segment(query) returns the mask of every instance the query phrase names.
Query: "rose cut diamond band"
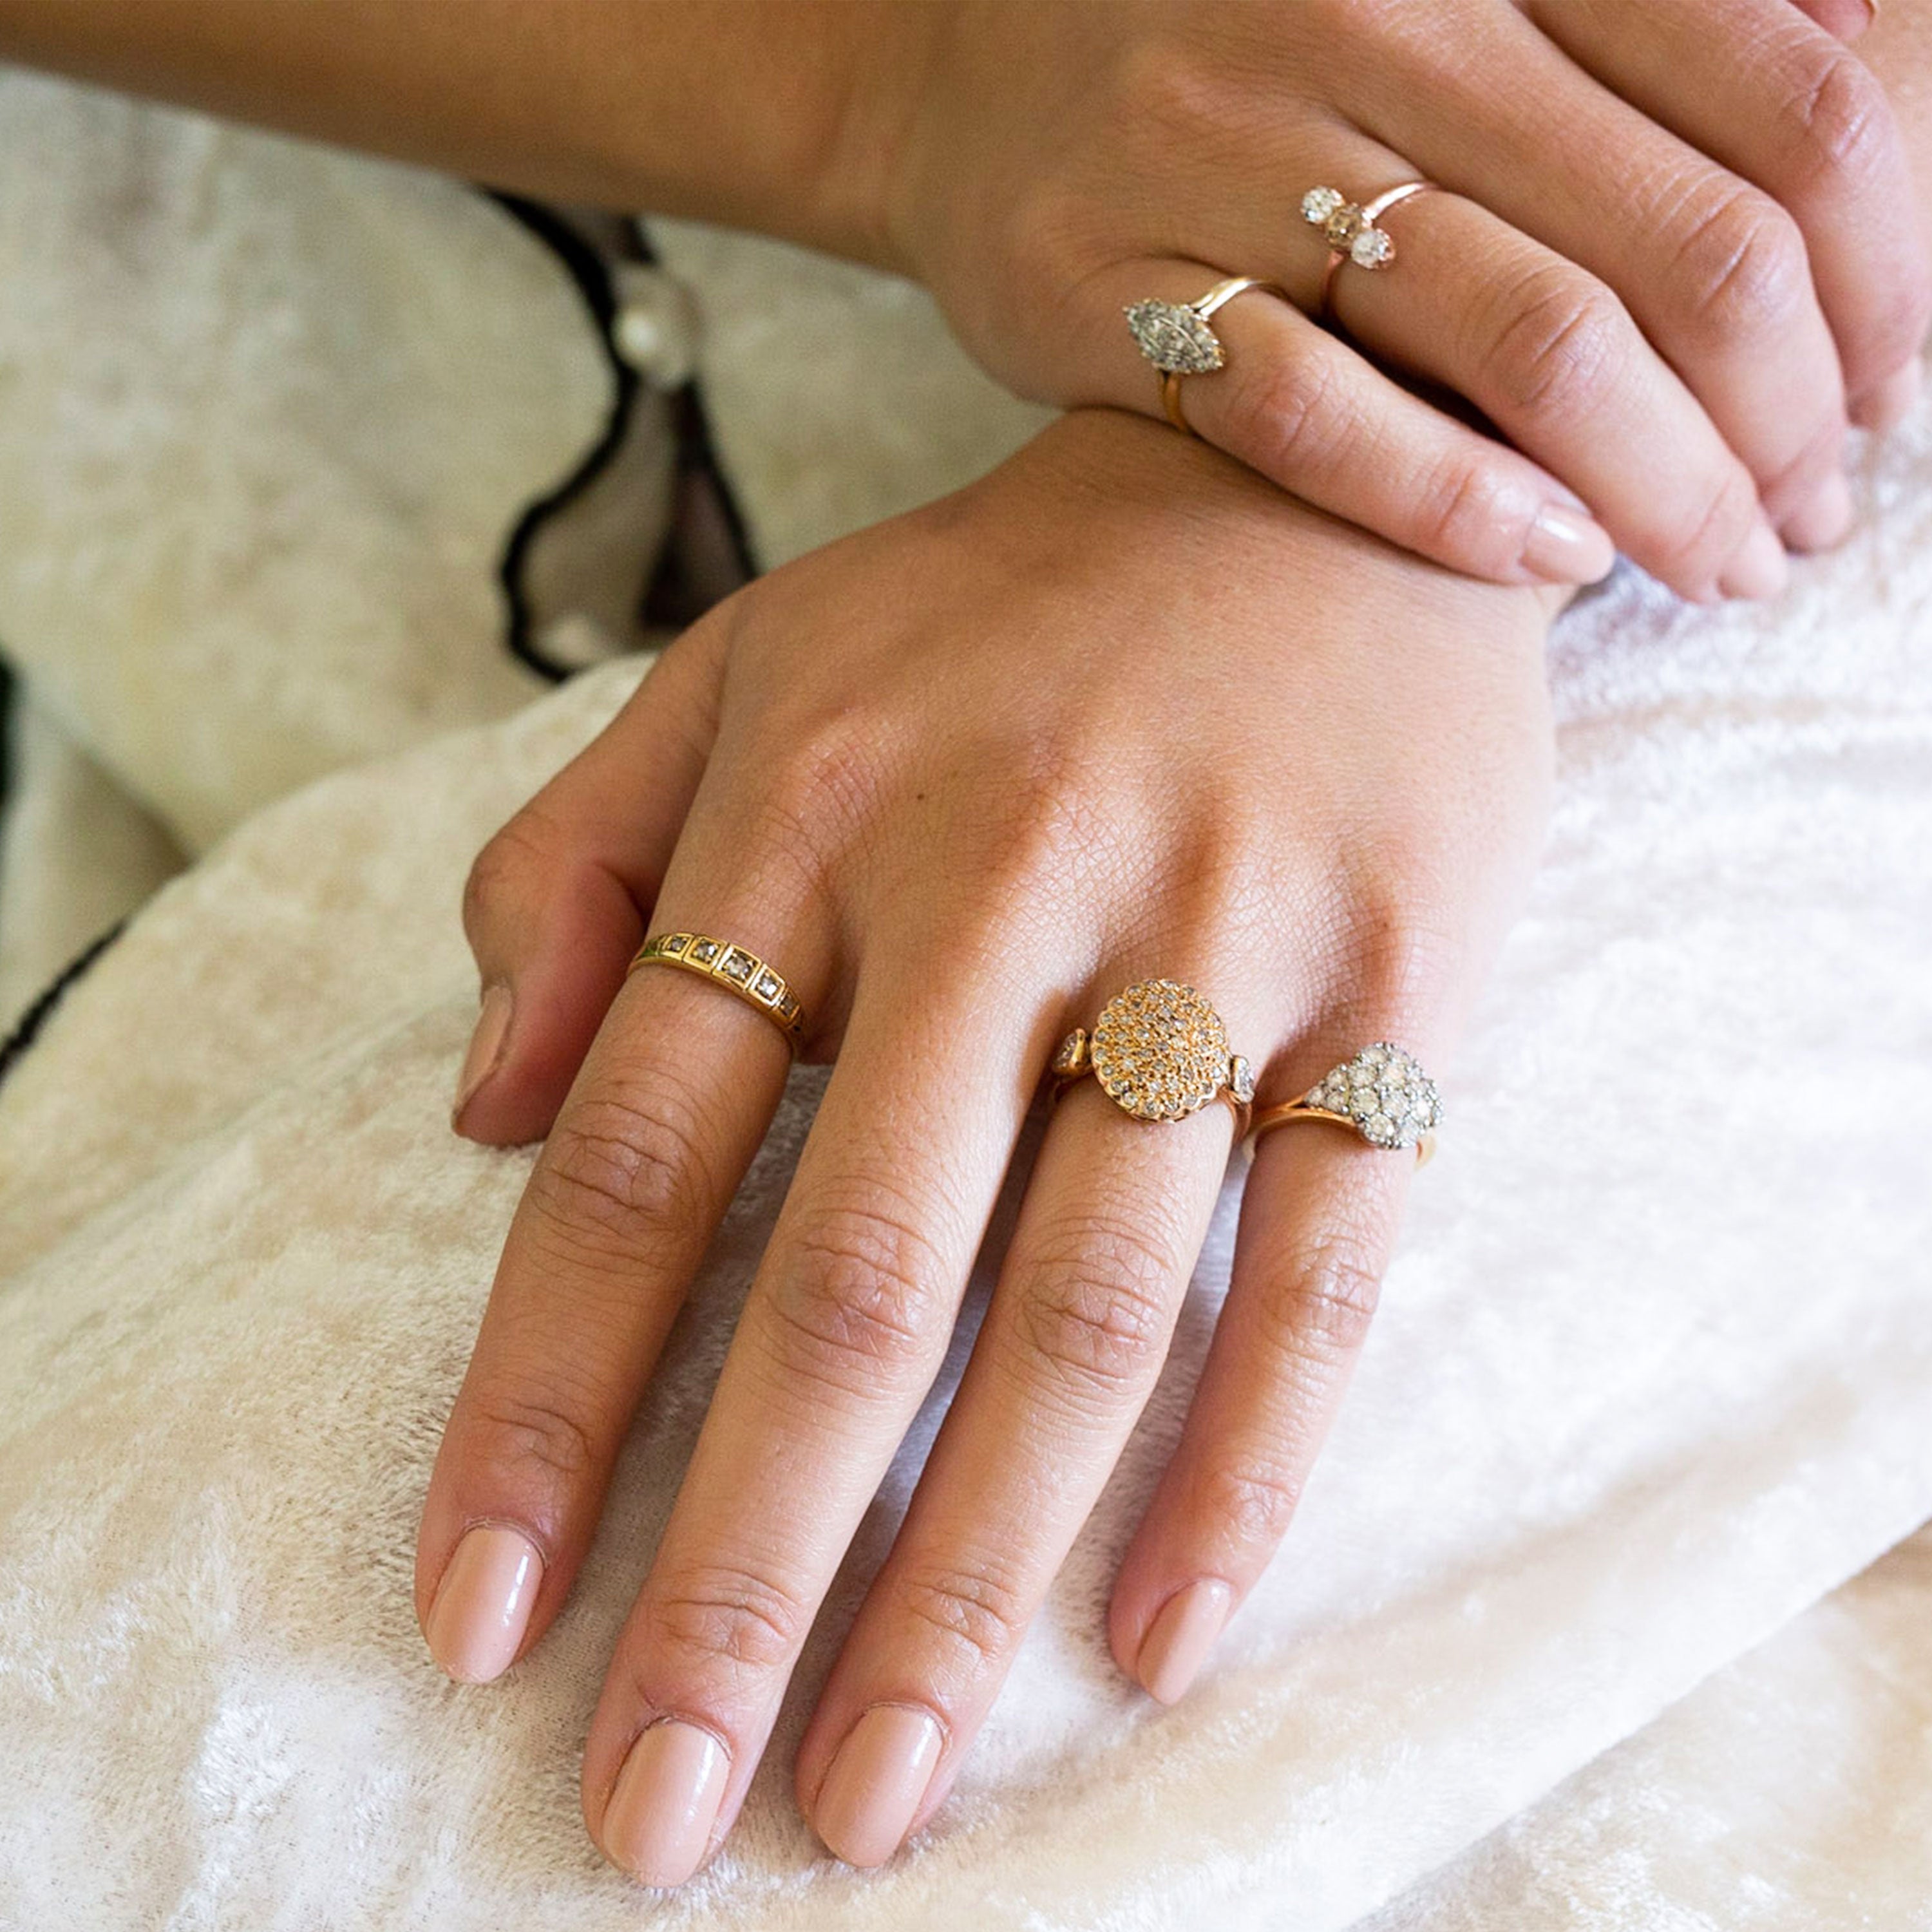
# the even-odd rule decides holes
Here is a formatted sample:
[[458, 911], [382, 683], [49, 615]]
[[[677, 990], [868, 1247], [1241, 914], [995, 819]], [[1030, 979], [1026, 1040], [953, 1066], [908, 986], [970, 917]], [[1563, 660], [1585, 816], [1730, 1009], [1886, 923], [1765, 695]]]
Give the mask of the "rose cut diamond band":
[[1286, 291], [1274, 283], [1252, 277], [1234, 277], [1220, 281], [1191, 304], [1151, 299], [1136, 302], [1124, 310], [1128, 327], [1143, 356], [1161, 374], [1161, 404], [1169, 421], [1185, 434], [1196, 434], [1180, 408], [1180, 385], [1184, 376], [1215, 372], [1226, 366], [1225, 346], [1208, 324], [1213, 314], [1238, 296], [1256, 290], [1288, 301]]
[[1174, 1121], [1189, 1117], [1216, 1100], [1226, 1100], [1235, 1114], [1237, 1139], [1245, 1130], [1255, 1089], [1248, 1061], [1231, 1052], [1224, 1024], [1216, 1011], [1193, 987], [1172, 980], [1156, 979], [1132, 985], [1106, 1003], [1091, 1032], [1077, 1028], [1064, 1040], [1051, 1064], [1054, 1097], [1090, 1073], [1116, 1106], [1135, 1118], [1147, 1121]]
[[1304, 220], [1322, 231], [1331, 250], [1322, 280], [1316, 314], [1322, 320], [1329, 317], [1333, 285], [1337, 272], [1346, 262], [1371, 272], [1386, 268], [1394, 262], [1396, 251], [1393, 237], [1376, 225], [1381, 215], [1402, 202], [1430, 190], [1435, 184], [1423, 178], [1395, 186], [1364, 206], [1352, 202], [1337, 190], [1328, 187], [1313, 188], [1302, 198], [1301, 211]]
[[802, 1048], [806, 1028], [800, 1005], [784, 979], [760, 958], [743, 948], [709, 934], [680, 932], [658, 934], [647, 940], [631, 962], [626, 975], [649, 963], [671, 966], [704, 976], [730, 991], [768, 1018], [784, 1036], [795, 1058]]
[[1412, 1055], [1392, 1042], [1382, 1042], [1365, 1047], [1295, 1100], [1263, 1109], [1254, 1116], [1246, 1137], [1251, 1143], [1276, 1127], [1300, 1120], [1326, 1120], [1349, 1127], [1374, 1146], [1396, 1150], [1415, 1148], [1419, 1165], [1430, 1158], [1442, 1110], [1436, 1087]]

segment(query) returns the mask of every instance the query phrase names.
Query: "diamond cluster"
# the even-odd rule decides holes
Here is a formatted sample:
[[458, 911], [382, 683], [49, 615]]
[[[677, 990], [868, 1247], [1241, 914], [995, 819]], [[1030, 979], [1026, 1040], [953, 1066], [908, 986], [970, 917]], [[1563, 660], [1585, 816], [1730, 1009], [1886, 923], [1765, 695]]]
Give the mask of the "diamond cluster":
[[1184, 374], [1204, 374], [1220, 370], [1225, 364], [1222, 346], [1208, 323], [1190, 306], [1148, 299], [1129, 306], [1124, 310], [1128, 326], [1144, 356], [1163, 373]]
[[1362, 207], [1348, 202], [1339, 191], [1326, 187], [1312, 189], [1302, 198], [1301, 209], [1305, 220], [1322, 230], [1330, 247], [1364, 268], [1374, 269], [1385, 266], [1394, 259], [1395, 250], [1392, 239], [1384, 231], [1375, 226]]
[[1193, 988], [1169, 980], [1154, 980], [1132, 986], [1108, 1002], [1097, 1020], [1090, 1041], [1091, 1065], [1103, 1088], [1124, 1110], [1142, 1120], [1177, 1120], [1192, 1114], [1213, 1100], [1231, 1076], [1231, 1057], [1225, 1028], [1217, 1013]]
[[1306, 1105], [1347, 1118], [1371, 1143], [1388, 1148], [1412, 1148], [1439, 1124], [1442, 1110], [1437, 1089], [1414, 1058], [1396, 1045], [1384, 1041], [1364, 1048], [1352, 1060], [1333, 1070], [1304, 1097]]

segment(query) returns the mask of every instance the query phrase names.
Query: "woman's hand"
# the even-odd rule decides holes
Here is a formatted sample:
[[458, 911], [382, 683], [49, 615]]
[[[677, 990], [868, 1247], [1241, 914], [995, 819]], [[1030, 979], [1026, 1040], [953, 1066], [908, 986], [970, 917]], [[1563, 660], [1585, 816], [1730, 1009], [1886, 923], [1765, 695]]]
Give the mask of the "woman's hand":
[[[624, 970], [646, 928], [720, 934], [772, 961], [804, 1001], [811, 1058], [837, 1062], [740, 1319], [682, 1490], [613, 1660], [583, 1766], [584, 1815], [608, 1856], [653, 1883], [681, 1882], [718, 1843], [742, 1801], [809, 1624], [944, 1353], [974, 1257], [1055, 1042], [1131, 981], [1168, 975], [1200, 988], [1259, 1072], [1263, 1102], [1293, 1096], [1363, 1043], [1390, 1037], [1437, 1064], [1539, 848], [1548, 758], [1540, 595], [1455, 578], [1304, 509], [1219, 454], [1121, 414], [1076, 413], [972, 488], [784, 567], [733, 598], [674, 645], [617, 719], [485, 848], [466, 903], [486, 1000], [456, 1119], [472, 1138], [509, 1143], [550, 1130], [518, 1210], [436, 1467], [418, 1542], [417, 1605], [434, 1653], [458, 1678], [490, 1678], [536, 1642], [562, 1605], [593, 1536], [614, 1462], [676, 1310], [780, 1099], [790, 1058], [778, 1028], [719, 987], [672, 969]], [[1231, 1113], [1218, 1105], [1171, 1124], [1132, 1120], [1088, 1080], [1052, 1115], [972, 1358], [898, 1537], [821, 1696], [796, 1767], [800, 1806], [842, 1857], [874, 1864], [939, 1805], [1060, 1560], [1104, 1484], [1160, 1366], [1229, 1156]], [[1318, 1125], [1258, 1144], [1227, 1305], [1184, 1436], [1120, 1572], [1109, 1630], [1120, 1666], [1171, 1700], [1276, 1547], [1362, 1340], [1414, 1161]]]
[[[1280, 282], [1296, 304], [1246, 295], [1216, 316], [1227, 370], [1184, 380], [1182, 406], [1200, 433], [1300, 496], [1422, 554], [1501, 581], [1584, 582], [1609, 567], [1610, 538], [1683, 595], [1766, 594], [1783, 581], [1783, 550], [1837, 542], [1852, 517], [1840, 457], [1846, 415], [1876, 424], [1910, 402], [1932, 300], [1912, 181], [1884, 92], [1844, 43], [1871, 17], [1862, 0], [1208, 0], [1040, 7], [1032, 0], [884, 9], [848, 148], [877, 154], [892, 253], [931, 286], [974, 353], [1020, 392], [1061, 404], [1104, 402], [1157, 413], [1158, 382], [1123, 326], [1122, 306], [1148, 297], [1188, 303], [1225, 274]], [[1443, 189], [1387, 216], [1400, 259], [1382, 273], [1342, 268], [1333, 305], [1347, 336], [1386, 362], [1466, 398], [1523, 456], [1429, 406], [1312, 322], [1328, 246], [1300, 212], [1304, 190], [1328, 184], [1358, 202], [1418, 176]]]

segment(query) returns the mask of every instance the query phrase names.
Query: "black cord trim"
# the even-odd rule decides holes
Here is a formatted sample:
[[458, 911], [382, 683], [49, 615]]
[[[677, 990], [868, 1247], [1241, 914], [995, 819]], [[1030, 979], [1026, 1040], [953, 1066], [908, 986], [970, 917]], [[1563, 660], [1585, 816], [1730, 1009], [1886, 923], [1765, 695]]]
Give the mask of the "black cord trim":
[[506, 645], [518, 660], [549, 681], [561, 683], [574, 670], [544, 656], [534, 643], [530, 604], [524, 585], [524, 571], [532, 544], [544, 522], [587, 489], [614, 458], [628, 433], [630, 418], [640, 386], [638, 374], [617, 352], [612, 335], [616, 303], [607, 268], [598, 254], [548, 208], [503, 191], [485, 188], [484, 193], [552, 251], [570, 274], [590, 313], [613, 379], [612, 404], [602, 432], [570, 476], [525, 508], [510, 533], [498, 569], [508, 613]]
[[753, 548], [748, 524], [720, 461], [707, 412], [698, 387], [694, 382], [685, 388], [680, 398], [677, 424], [680, 446], [680, 466], [685, 471], [701, 472], [710, 480], [730, 536], [734, 557], [743, 578], [747, 580], [761, 574]]
[[12, 1069], [30, 1048], [67, 992], [88, 970], [124, 931], [127, 922], [124, 919], [88, 944], [33, 1001], [0, 1046], [0, 1083], [4, 1082]]

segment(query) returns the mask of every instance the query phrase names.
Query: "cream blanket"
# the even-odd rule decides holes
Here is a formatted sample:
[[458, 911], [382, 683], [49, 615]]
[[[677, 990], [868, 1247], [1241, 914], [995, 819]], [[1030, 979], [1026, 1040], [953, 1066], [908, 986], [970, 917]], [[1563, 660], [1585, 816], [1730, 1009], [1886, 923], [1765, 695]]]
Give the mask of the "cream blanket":
[[[1224, 1280], [1235, 1174], [1158, 1391], [936, 1827], [880, 1874], [856, 1875], [820, 1854], [790, 1804], [788, 1763], [812, 1692], [903, 1505], [958, 1352], [835, 1587], [739, 1828], [712, 1869], [680, 1895], [641, 1894], [597, 1858], [577, 1816], [576, 1756], [611, 1640], [662, 1521], [819, 1082], [802, 1072], [671, 1340], [574, 1600], [537, 1654], [495, 1687], [458, 1689], [428, 1664], [410, 1608], [411, 1542], [424, 1480], [527, 1160], [454, 1142], [444, 1115], [475, 998], [454, 905], [475, 845], [622, 700], [636, 667], [596, 670], [509, 718], [334, 775], [254, 815], [155, 898], [66, 1000], [0, 1094], [0, 1923], [11, 1927], [760, 1928], [1341, 1928], [1384, 1906], [1378, 1928], [1817, 1927], [1859, 1883], [1885, 1925], [1924, 1922], [1923, 1849], [1874, 1801], [1877, 1778], [1928, 1793], [1925, 1560], [1902, 1553], [1826, 1610], [1792, 1620], [1932, 1516], [1926, 1146], [1932, 1138], [1932, 412], [1874, 464], [1863, 534], [1771, 611], [1689, 612], [1627, 578], [1565, 622], [1554, 649], [1562, 790], [1548, 862], [1448, 1088], [1451, 1131], [1423, 1185], [1348, 1412], [1285, 1550], [1183, 1705], [1162, 1712], [1118, 1677], [1099, 1627], [1112, 1569], [1180, 1420]], [[754, 428], [772, 399], [725, 317], [713, 317], [712, 390], [751, 502], [776, 554], [818, 536], [797, 474], [756, 461]], [[866, 434], [822, 446], [871, 476]], [[1594, 1766], [1706, 1678], [1696, 1697]]]

